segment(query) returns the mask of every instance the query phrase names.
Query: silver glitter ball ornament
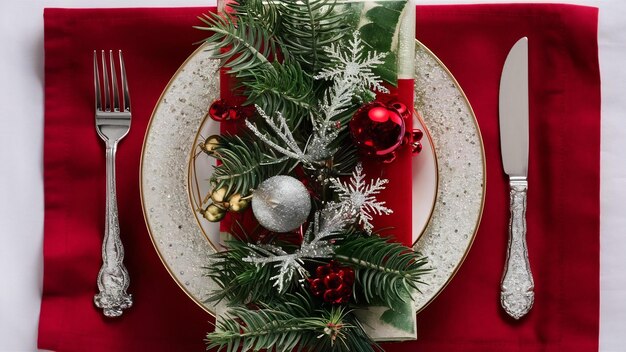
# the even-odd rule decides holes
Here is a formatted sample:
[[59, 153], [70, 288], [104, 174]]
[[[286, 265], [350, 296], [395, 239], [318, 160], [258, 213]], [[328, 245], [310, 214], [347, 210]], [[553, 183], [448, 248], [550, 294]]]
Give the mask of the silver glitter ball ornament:
[[290, 176], [281, 175], [274, 176], [262, 182], [253, 194], [252, 201], [252, 209], [255, 216], [259, 223], [268, 230], [281, 233], [290, 231], [297, 228], [306, 221], [311, 209], [311, 203], [309, 193], [303, 183]]

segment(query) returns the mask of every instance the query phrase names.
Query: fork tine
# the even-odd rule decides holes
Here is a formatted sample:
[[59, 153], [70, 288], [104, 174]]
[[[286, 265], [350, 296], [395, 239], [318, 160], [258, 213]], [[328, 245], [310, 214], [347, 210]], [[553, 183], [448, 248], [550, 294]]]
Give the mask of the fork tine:
[[104, 101], [104, 110], [106, 111], [110, 111], [111, 109], [110, 98], [110, 88], [107, 71], [107, 65], [106, 61], [105, 52], [103, 49], [101, 52], [102, 63], [103, 79]]
[[111, 80], [113, 99], [113, 106], [114, 110], [112, 111], [120, 111], [120, 102], [118, 90], [118, 85], [116, 72], [115, 65], [115, 59], [114, 61], [112, 50], [109, 50], [109, 58], [111, 74]]
[[131, 110], [131, 106], [127, 79], [124, 60], [123, 59], [122, 50], [119, 50], [120, 70], [121, 80], [123, 92], [123, 96], [124, 108], [127, 112]]
[[96, 110], [102, 111], [102, 101], [100, 87], [100, 82], [98, 65], [97, 58], [97, 52], [95, 49], [93, 53], [94, 71], [94, 76], [95, 96], [95, 100]]

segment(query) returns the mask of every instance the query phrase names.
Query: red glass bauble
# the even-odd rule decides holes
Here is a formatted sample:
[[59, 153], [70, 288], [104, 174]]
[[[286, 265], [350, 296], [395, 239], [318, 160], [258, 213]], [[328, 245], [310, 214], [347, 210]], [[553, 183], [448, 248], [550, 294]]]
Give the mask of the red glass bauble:
[[422, 146], [421, 142], [420, 142], [423, 137], [423, 132], [419, 129], [414, 129], [411, 133], [411, 146], [412, 154], [415, 155], [419, 154], [422, 150]]
[[415, 141], [421, 141], [421, 140], [423, 137], [423, 132], [419, 129], [414, 129], [411, 133], [412, 140]]
[[252, 105], [242, 106], [237, 104], [230, 100], [222, 99], [218, 99], [212, 103], [209, 109], [209, 116], [214, 120], [219, 122], [227, 120], [236, 120], [248, 118], [252, 117], [255, 113], [255, 107]]
[[229, 119], [236, 111], [233, 106], [232, 106], [223, 99], [215, 100], [211, 105], [209, 109], [209, 116], [214, 120], [220, 122]]
[[364, 105], [354, 114], [349, 124], [350, 132], [354, 141], [360, 149], [369, 155], [381, 156], [385, 156], [391, 153], [401, 145], [405, 132], [405, 122], [400, 112], [395, 108], [392, 105], [388, 106], [380, 102], [373, 102]]
[[421, 153], [421, 152], [423, 148], [421, 143], [419, 142], [413, 142], [412, 145], [412, 153], [413, 155], [417, 155], [417, 154]]
[[390, 106], [397, 110], [400, 114], [405, 120], [409, 118], [410, 118], [410, 112], [406, 106], [406, 105], [398, 101], [395, 101], [391, 103]]

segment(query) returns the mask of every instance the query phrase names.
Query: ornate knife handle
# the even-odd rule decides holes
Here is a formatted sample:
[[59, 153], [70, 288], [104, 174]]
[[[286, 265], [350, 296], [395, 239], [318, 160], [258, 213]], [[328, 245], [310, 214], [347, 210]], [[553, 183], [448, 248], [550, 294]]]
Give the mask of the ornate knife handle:
[[132, 295], [126, 293], [129, 285], [129, 275], [123, 263], [124, 249], [120, 237], [120, 232], [116, 194], [115, 167], [115, 163], [116, 143], [111, 143], [107, 142], [106, 151], [106, 217], [105, 230], [102, 248], [102, 252], [103, 264], [99, 272], [97, 282], [99, 292], [94, 298], [95, 305], [103, 310], [104, 315], [108, 317], [117, 317], [122, 315], [124, 309], [132, 307]]
[[510, 184], [510, 207], [511, 217], [509, 225], [509, 236], [507, 256], [501, 287], [501, 305], [509, 315], [516, 319], [520, 318], [530, 311], [534, 301], [534, 285], [529, 263], [526, 239], [526, 219], [527, 191], [528, 185], [527, 180], [524, 178], [520, 180], [511, 179]]

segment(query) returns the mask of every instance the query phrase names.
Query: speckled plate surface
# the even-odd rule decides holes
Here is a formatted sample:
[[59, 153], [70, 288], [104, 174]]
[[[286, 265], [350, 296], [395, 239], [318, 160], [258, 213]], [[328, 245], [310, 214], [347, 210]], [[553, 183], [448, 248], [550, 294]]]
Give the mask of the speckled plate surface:
[[[207, 312], [212, 313], [216, 308], [203, 302], [216, 286], [203, 275], [203, 267], [209, 263], [209, 255], [215, 251], [198, 225], [190, 205], [188, 187], [188, 167], [196, 134], [210, 105], [219, 96], [219, 80], [217, 62], [208, 58], [210, 54], [199, 48], [180, 68], [165, 89], [154, 111], [145, 136], [140, 171], [141, 195], [145, 219], [154, 245], [166, 268], [185, 293]], [[484, 199], [485, 175], [484, 153], [480, 132], [470, 105], [454, 78], [441, 62], [426, 48], [419, 43], [416, 47], [415, 84], [415, 108], [421, 115], [432, 136], [438, 161], [438, 179], [437, 196], [428, 225], [415, 247], [429, 257], [433, 272], [425, 278], [425, 283], [421, 288], [422, 293], [416, 296], [416, 309], [421, 310], [439, 294], [455, 274], [470, 248], [481, 218]]]

